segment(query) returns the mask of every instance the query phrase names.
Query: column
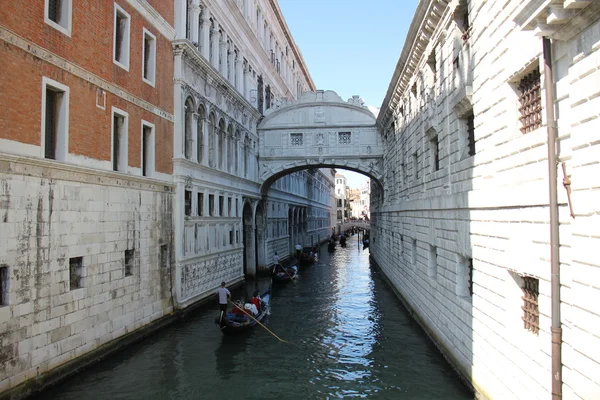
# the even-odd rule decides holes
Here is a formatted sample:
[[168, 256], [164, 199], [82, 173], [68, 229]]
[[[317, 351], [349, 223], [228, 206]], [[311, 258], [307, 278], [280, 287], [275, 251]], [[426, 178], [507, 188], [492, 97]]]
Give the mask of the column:
[[188, 16], [187, 13], [187, 5], [186, 1], [179, 1], [175, 2], [175, 8], [176, 39], [182, 39], [186, 38], [186, 25]]
[[[203, 127], [202, 131], [203, 137], [203, 148], [202, 165], [207, 166], [208, 166], [209, 148], [209, 137], [208, 135], [212, 133], [210, 131], [209, 133], [209, 128], [208, 119], [206, 116], [202, 121]], [[209, 195], [205, 195], [206, 198]], [[206, 206], [204, 209], [207, 210]]]
[[190, 40], [198, 45], [200, 44], [199, 37], [199, 18], [201, 10], [199, 4], [192, 4], [190, 7], [191, 16], [190, 27], [191, 31], [191, 35]]
[[244, 62], [243, 71], [243, 89], [242, 94], [249, 102], [250, 98], [250, 89], [249, 74], [250, 76], [249, 66], [247, 62]]
[[238, 52], [236, 59], [236, 79], [235, 86], [239, 93], [240, 92], [243, 96], [244, 92], [244, 77], [243, 58], [241, 52]]
[[202, 17], [201, 15], [202, 22], [202, 26], [200, 32], [201, 38], [199, 42], [200, 47], [202, 56], [210, 62], [209, 58], [210, 56], [210, 27], [211, 23], [210, 18], [210, 14], [207, 8], [205, 7], [202, 12]]
[[235, 85], [235, 70], [234, 61], [235, 55], [234, 48], [233, 44], [230, 41], [228, 47], [227, 69], [227, 78], [229, 82], [233, 85]]
[[220, 63], [218, 60], [217, 62], [218, 67], [217, 68], [221, 74], [222, 75], [226, 78], [227, 78], [227, 36], [223, 31], [221, 35], [220, 48]]
[[223, 156], [222, 170], [227, 172], [228, 170], [229, 172], [228, 159], [229, 138], [229, 136], [227, 130], [225, 130], [224, 135], [223, 151], [222, 158]]
[[219, 60], [220, 38], [220, 34], [218, 25], [215, 21], [213, 28], [212, 35], [213, 36], [212, 45], [213, 49], [212, 50], [212, 58], [210, 61], [213, 66], [218, 70], [219, 64]]
[[212, 133], [216, 136], [214, 136], [214, 169], [220, 169], [220, 162], [221, 156], [219, 151], [220, 147], [220, 143], [219, 124], [218, 122], [215, 122], [214, 132]]
[[197, 112], [193, 112], [192, 115], [192, 142], [193, 140], [192, 149], [192, 155], [191, 159], [197, 162], [198, 162], [198, 153], [197, 149], [198, 145], [198, 118], [199, 116]]

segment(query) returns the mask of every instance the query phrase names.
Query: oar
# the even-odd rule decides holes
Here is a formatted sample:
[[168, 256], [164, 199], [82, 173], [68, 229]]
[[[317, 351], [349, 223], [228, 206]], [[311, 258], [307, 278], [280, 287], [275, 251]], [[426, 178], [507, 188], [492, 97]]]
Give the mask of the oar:
[[229, 301], [234, 307], [239, 309], [251, 318], [262, 327], [275, 337], [281, 342], [285, 343], [289, 343], [289, 342], [280, 338], [265, 326], [259, 321], [255, 318], [249, 313], [245, 310], [241, 308], [233, 302]]
[[283, 270], [288, 276], [295, 285], [296, 283], [295, 281], [287, 271], [287, 269], [285, 267], [281, 266]]

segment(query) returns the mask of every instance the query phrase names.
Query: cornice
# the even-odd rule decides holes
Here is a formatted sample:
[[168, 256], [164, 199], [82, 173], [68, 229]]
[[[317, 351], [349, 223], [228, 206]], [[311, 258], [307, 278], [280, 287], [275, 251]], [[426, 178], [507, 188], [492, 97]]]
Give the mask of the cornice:
[[153, 23], [154, 27], [165, 37], [170, 40], [173, 40], [176, 36], [176, 32], [174, 27], [158, 12], [149, 4], [147, 0], [127, 0], [127, 2], [139, 12], [147, 20]]
[[406, 89], [412, 76], [419, 66], [419, 62], [423, 56], [431, 39], [443, 16], [447, 11], [450, 0], [420, 0], [416, 10], [404, 43], [404, 46], [397, 64], [385, 97], [380, 109], [377, 122], [380, 127], [385, 127], [392, 116], [393, 110], [397, 107], [402, 95]]

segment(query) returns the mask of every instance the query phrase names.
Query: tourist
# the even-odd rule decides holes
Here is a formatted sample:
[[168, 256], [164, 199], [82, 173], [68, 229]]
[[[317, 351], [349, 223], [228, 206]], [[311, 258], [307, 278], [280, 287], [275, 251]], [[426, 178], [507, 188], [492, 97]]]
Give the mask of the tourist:
[[229, 290], [225, 287], [226, 284], [223, 280], [219, 289], [217, 289], [216, 294], [217, 294], [221, 312], [226, 312], [227, 310], [228, 301], [231, 299], [231, 294]]
[[261, 309], [262, 305], [262, 301], [260, 297], [259, 296], [259, 292], [257, 291], [255, 291], [251, 300], [251, 303], [256, 307], [257, 311], [257, 314]]

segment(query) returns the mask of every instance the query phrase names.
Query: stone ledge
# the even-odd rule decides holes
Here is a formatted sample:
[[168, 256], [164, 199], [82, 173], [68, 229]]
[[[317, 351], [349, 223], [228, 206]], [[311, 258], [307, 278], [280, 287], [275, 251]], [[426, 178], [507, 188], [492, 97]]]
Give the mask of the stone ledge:
[[14, 156], [4, 153], [0, 153], [0, 173], [46, 179], [54, 179], [64, 181], [69, 181], [102, 186], [109, 186], [158, 192], [164, 192], [173, 193], [175, 185], [171, 182], [161, 181], [154, 179], [119, 173], [111, 171], [93, 169], [64, 163], [58, 161]]

